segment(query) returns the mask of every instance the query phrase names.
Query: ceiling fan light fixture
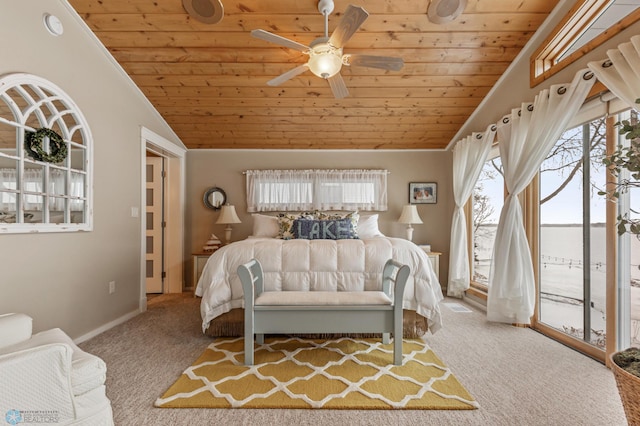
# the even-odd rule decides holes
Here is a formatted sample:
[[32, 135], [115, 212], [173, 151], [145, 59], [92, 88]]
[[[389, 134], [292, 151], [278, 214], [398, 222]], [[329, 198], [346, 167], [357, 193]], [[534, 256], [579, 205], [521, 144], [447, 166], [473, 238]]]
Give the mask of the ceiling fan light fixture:
[[342, 49], [337, 49], [326, 42], [322, 42], [317, 44], [312, 45], [309, 52], [309, 58], [308, 65], [313, 74], [322, 78], [327, 79], [337, 74], [341, 69], [343, 63], [342, 58]]
[[428, 19], [433, 23], [438, 24], [443, 24], [454, 20], [463, 12], [467, 4], [467, 0], [431, 0], [427, 10]]

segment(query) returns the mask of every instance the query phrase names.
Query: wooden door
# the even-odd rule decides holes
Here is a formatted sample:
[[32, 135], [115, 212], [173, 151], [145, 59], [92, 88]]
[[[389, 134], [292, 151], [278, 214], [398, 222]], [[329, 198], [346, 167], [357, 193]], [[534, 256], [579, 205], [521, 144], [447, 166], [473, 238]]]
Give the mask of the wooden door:
[[155, 156], [147, 156], [146, 171], [146, 293], [163, 293], [163, 244], [164, 238], [163, 215], [164, 196], [163, 173], [163, 158]]

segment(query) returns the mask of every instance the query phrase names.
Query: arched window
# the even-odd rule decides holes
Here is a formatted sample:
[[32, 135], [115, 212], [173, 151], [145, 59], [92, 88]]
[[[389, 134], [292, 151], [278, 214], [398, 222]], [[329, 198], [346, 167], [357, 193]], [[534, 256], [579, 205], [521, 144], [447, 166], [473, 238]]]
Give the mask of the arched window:
[[70, 97], [57, 86], [46, 80], [33, 75], [20, 73], [0, 77], [0, 232], [10, 233], [92, 231], [92, 136], [85, 118]]

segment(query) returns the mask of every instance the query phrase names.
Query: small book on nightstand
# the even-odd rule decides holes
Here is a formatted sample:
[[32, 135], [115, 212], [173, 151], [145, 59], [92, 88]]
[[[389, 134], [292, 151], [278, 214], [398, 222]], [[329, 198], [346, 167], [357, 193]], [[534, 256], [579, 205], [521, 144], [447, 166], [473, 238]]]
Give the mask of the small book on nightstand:
[[216, 250], [220, 247], [221, 241], [214, 235], [216, 234], [211, 234], [211, 236], [208, 241], [207, 241], [203, 247], [203, 251], [206, 252], [212, 252]]

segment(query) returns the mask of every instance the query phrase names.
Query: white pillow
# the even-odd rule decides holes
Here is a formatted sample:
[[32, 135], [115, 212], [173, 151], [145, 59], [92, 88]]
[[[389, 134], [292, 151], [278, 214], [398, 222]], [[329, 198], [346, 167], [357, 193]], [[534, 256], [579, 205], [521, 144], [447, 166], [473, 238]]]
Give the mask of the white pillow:
[[252, 237], [273, 238], [277, 238], [279, 233], [279, 225], [278, 218], [274, 216], [265, 215], [261, 214], [252, 214], [253, 220], [253, 230]]
[[378, 214], [364, 215], [361, 213], [359, 217], [357, 228], [358, 235], [360, 239], [365, 239], [372, 238], [380, 236], [384, 236], [380, 231], [378, 227]]

